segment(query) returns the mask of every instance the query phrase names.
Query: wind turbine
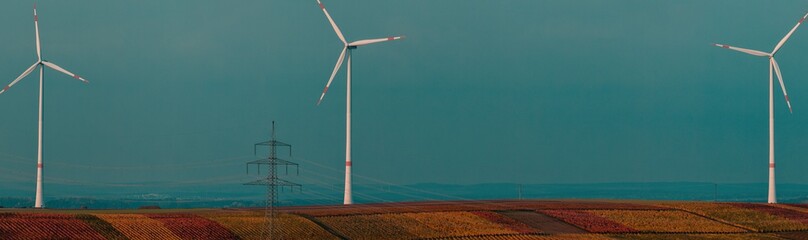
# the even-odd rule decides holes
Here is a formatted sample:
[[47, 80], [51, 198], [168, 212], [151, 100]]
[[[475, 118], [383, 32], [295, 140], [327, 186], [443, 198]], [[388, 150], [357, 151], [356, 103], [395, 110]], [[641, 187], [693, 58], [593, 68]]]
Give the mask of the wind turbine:
[[768, 203], [777, 203], [776, 197], [775, 178], [774, 138], [774, 117], [773, 90], [774, 92], [773, 74], [777, 75], [782, 90], [787, 104], [789, 108], [789, 111], [793, 113], [789, 98], [783, 80], [780, 68], [774, 56], [803, 22], [808, 16], [807, 12], [798, 22], [780, 41], [774, 48], [772, 52], [768, 53], [760, 51], [736, 47], [720, 44], [714, 44], [715, 46], [723, 48], [737, 51], [760, 57], [765, 57], [769, 59], [769, 142], [769, 174]]
[[352, 165], [351, 156], [351, 69], [352, 59], [351, 61], [352, 50], [358, 47], [375, 43], [383, 42], [402, 39], [403, 36], [361, 40], [348, 43], [344, 36], [320, 0], [316, 1], [324, 13], [338, 37], [344, 45], [343, 49], [338, 59], [335, 67], [317, 103], [318, 106], [322, 101], [329, 87], [346, 57], [347, 59], [347, 73], [346, 120], [346, 165], [345, 178], [344, 205], [353, 204], [351, 186], [351, 169]]
[[39, 107], [38, 130], [38, 136], [37, 179], [35, 204], [35, 208], [42, 208], [43, 198], [42, 200], [43, 192], [43, 145], [44, 95], [44, 67], [48, 67], [57, 71], [61, 72], [85, 83], [89, 82], [78, 75], [70, 72], [61, 67], [42, 58], [38, 22], [38, 18], [36, 10], [36, 6], [35, 4], [33, 10], [34, 15], [36, 42], [37, 61], [7, 86], [0, 90], [0, 94], [4, 93], [18, 82], [34, 71], [39, 66]]

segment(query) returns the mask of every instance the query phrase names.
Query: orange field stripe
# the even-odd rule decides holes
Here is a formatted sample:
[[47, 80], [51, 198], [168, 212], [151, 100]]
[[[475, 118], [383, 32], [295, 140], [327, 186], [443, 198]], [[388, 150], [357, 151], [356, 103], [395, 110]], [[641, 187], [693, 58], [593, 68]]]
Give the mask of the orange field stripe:
[[182, 239], [214, 239], [219, 240], [234, 239], [240, 239], [234, 233], [216, 222], [196, 215], [183, 213], [175, 213], [171, 214], [143, 214], [152, 219], [162, 222], [164, 226]]
[[94, 214], [98, 217], [109, 223], [129, 238], [134, 240], [145, 239], [154, 239], [179, 240], [180, 238], [164, 226], [162, 222], [149, 218], [140, 214]]
[[[197, 213], [197, 215], [216, 222], [220, 225], [228, 229], [242, 239], [261, 239], [265, 238], [267, 233], [266, 228], [265, 216], [263, 212], [231, 211], [211, 211]], [[279, 214], [276, 219], [276, 223], [278, 227], [275, 234], [278, 239], [319, 239], [326, 240], [331, 239], [336, 240], [340, 239], [310, 219], [295, 215], [289, 214]]]

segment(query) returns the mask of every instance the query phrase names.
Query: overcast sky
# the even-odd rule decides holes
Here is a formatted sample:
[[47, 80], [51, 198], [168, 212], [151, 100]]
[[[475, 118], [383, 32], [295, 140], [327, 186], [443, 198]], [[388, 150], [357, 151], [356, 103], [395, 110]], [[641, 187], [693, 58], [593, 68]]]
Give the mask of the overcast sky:
[[[644, 0], [506, 1], [476, 0], [330, 1], [324, 3], [349, 40], [404, 35], [407, 39], [359, 48], [354, 52], [353, 103], [353, 167], [356, 175], [397, 184], [432, 182], [466, 184], [496, 182], [541, 183], [577, 183], [691, 181], [730, 183], [755, 183], [767, 181], [768, 151], [768, 60], [714, 47], [710, 43], [725, 43], [769, 52], [808, 9], [806, 1], [721, 0], [648, 1]], [[252, 144], [269, 138], [270, 121], [277, 120], [278, 138], [295, 146], [292, 159], [302, 164], [303, 175], [340, 185], [344, 166], [345, 70], [340, 71], [322, 105], [315, 105], [342, 47], [315, 1], [162, 1], [42, 0], [38, 7], [44, 58], [87, 78], [91, 84], [83, 84], [54, 70], [46, 70], [46, 179], [53, 181], [104, 184], [150, 181], [189, 182], [220, 181], [236, 183], [251, 178], [244, 173], [244, 162], [254, 160]], [[775, 89], [777, 181], [808, 184], [808, 162], [804, 155], [808, 143], [808, 29], [800, 28], [777, 56], [795, 109], [790, 115], [779, 89]], [[0, 187], [28, 182], [32, 193], [36, 164], [37, 76], [32, 74], [0, 97]], [[0, 84], [6, 84], [36, 61], [31, 1], [2, 1], [0, 9]]]

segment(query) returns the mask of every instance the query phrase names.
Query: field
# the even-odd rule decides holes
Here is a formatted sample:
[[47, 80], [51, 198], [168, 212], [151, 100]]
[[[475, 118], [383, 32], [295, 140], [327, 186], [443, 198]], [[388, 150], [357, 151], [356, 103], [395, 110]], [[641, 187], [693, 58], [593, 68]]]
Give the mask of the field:
[[[452, 202], [424, 202], [356, 205], [350, 206], [318, 206], [281, 208], [278, 216], [273, 222], [277, 227], [273, 235], [277, 239], [558, 239], [808, 239], [808, 206], [800, 205], [737, 203], [626, 201], [456, 201]], [[270, 236], [262, 209], [116, 210], [60, 210], [0, 209], [0, 239], [264, 239]]]

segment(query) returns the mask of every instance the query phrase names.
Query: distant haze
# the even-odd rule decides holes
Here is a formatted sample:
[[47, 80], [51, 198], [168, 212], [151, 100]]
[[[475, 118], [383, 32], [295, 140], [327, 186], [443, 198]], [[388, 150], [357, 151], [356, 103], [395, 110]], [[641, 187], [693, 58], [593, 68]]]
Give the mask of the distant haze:
[[[721, 0], [647, 1], [642, 0], [508, 1], [474, 0], [343, 1], [323, 0], [349, 40], [404, 35], [405, 40], [363, 47], [353, 52], [353, 168], [356, 183], [397, 185], [421, 183], [462, 184], [501, 183], [548, 184], [635, 182], [763, 183], [767, 180], [768, 89], [766, 60], [710, 46], [716, 42], [769, 52], [808, 9], [806, 1]], [[301, 164], [300, 176], [288, 175], [292, 181], [323, 186], [342, 184], [344, 157], [345, 70], [341, 70], [321, 106], [315, 105], [342, 47], [315, 1], [163, 1], [37, 0], [44, 57], [90, 80], [86, 85], [47, 69], [45, 160], [46, 198], [51, 183], [97, 189], [138, 187], [166, 191], [231, 183], [234, 189], [257, 177], [254, 170], [247, 176], [244, 163], [266, 155], [266, 150], [254, 157], [252, 144], [269, 139], [270, 121], [276, 120], [279, 139], [293, 145], [293, 160]], [[777, 183], [808, 184], [808, 126], [808, 27], [802, 26], [777, 55], [795, 112], [790, 115], [779, 89], [775, 89]], [[37, 78], [34, 73], [0, 97], [0, 187], [33, 196], [36, 167]], [[0, 86], [5, 86], [36, 60], [31, 1], [3, 1], [0, 7]]]

